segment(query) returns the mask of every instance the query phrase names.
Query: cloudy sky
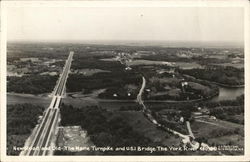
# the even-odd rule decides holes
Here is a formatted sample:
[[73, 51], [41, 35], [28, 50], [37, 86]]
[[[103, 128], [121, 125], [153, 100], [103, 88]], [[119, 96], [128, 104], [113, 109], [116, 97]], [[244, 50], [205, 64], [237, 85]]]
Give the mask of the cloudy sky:
[[176, 41], [202, 41], [231, 42], [243, 42], [243, 8], [203, 8], [172, 7], [164, 8], [116, 8], [79, 8], [31, 7], [28, 8], [9, 8], [7, 11], [7, 26], [8, 30], [7, 35], [7, 40], [75, 40], [125, 40]]

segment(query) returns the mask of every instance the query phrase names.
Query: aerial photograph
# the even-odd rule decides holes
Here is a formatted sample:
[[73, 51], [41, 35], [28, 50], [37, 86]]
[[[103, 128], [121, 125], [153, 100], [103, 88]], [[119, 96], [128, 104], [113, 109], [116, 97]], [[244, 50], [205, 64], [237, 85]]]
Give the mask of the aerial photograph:
[[7, 30], [6, 91], [7, 100], [6, 113], [6, 152], [8, 156], [91, 156], [116, 155], [157, 156], [161, 155], [174, 156], [206, 155], [211, 156], [235, 156], [244, 155], [245, 140], [244, 135], [244, 88], [245, 84], [244, 65], [244, 9], [239, 7], [63, 7], [29, 6], [25, 7], [8, 8]]

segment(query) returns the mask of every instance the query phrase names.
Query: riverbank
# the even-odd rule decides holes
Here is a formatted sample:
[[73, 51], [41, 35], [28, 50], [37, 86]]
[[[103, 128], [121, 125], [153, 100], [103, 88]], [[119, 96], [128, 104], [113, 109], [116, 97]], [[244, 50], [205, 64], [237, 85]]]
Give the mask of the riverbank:
[[202, 81], [203, 81], [215, 84], [216, 85], [217, 85], [228, 88], [244, 88], [245, 86], [245, 84], [241, 85], [232, 85], [224, 84], [216, 82], [203, 79], [200, 79], [190, 75], [184, 74], [183, 75], [183, 76], [190, 77], [197, 80]]
[[[19, 103], [17, 102], [19, 102], [21, 98], [21, 103], [25, 102], [23, 101], [34, 103], [33, 100], [38, 101], [40, 98], [40, 100], [49, 99], [49, 96], [37, 95], [28, 94], [24, 94], [8, 93], [7, 96], [7, 100], [8, 100], [7, 104]], [[205, 101], [211, 99], [217, 95], [213, 95], [215, 96], [211, 96], [208, 98], [204, 98], [193, 100], [184, 100], [180, 101], [168, 100], [144, 100], [144, 103], [183, 103], [198, 102]], [[102, 99], [94, 97], [93, 96], [93, 100], [97, 101], [95, 102], [106, 103], [113, 103], [111, 102], [120, 103], [137, 103], [137, 99], [131, 100], [106, 99]], [[80, 97], [72, 97], [72, 95], [69, 95], [69, 98], [76, 99], [80, 99], [82, 98]], [[82, 97], [83, 98], [88, 97], [86, 96], [84, 97]], [[20, 99], [17, 99], [18, 97]], [[89, 95], [88, 98], [90, 97]], [[16, 98], [16, 101], [13, 100], [15, 100]]]
[[36, 105], [40, 105], [46, 107], [48, 107], [51, 101], [51, 99], [48, 95], [42, 94], [38, 95], [26, 94], [10, 93], [7, 93], [6, 97], [7, 99], [7, 105], [20, 104], [28, 103]]
[[[212, 101], [217, 101], [229, 99], [233, 99], [244, 93], [244, 89], [242, 91], [238, 92], [237, 91], [238, 88], [243, 88], [245, 87], [229, 87], [223, 88], [223, 86], [219, 85], [219, 90], [216, 94], [203, 98], [192, 100], [184, 100], [180, 101], [172, 100], [144, 100], [144, 103], [150, 104], [151, 103], [168, 103], [172, 104], [179, 103], [184, 103], [199, 102], [211, 100]], [[8, 102], [7, 104], [12, 103], [10, 104], [17, 103], [20, 101], [23, 103], [23, 101], [35, 103], [32, 101], [34, 100], [40, 104], [39, 99], [43, 99], [42, 100], [51, 98], [49, 93], [35, 95], [33, 94], [23, 94], [19, 93], [7, 92], [7, 98]], [[97, 102], [102, 103], [113, 103], [111, 102], [118, 103], [137, 103], [136, 98], [134, 99], [125, 100], [111, 99], [104, 99], [98, 98], [98, 93], [101, 92], [97, 90], [97, 91], [92, 93], [81, 95], [80, 96], [81, 92], [69, 93], [67, 93], [68, 97], [74, 99], [80, 99], [85, 97], [90, 98], [91, 98]], [[18, 100], [16, 101], [13, 100]]]
[[208, 81], [210, 82], [217, 85], [228, 88], [244, 88], [245, 86], [245, 84], [241, 85], [229, 85], [223, 84], [216, 82]]
[[16, 96], [27, 97], [50, 97], [50, 93], [35, 94], [22, 93], [8, 92], [5, 94], [10, 95]]

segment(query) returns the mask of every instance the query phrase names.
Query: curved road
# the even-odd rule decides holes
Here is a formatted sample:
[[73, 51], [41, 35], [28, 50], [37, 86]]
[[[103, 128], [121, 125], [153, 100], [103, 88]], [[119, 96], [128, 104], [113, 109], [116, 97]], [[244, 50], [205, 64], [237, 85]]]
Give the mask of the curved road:
[[[182, 134], [183, 133], [178, 132], [167, 127], [166, 126], [161, 124], [157, 122], [155, 118], [153, 117], [151, 112], [150, 110], [146, 108], [142, 99], [142, 95], [146, 85], [146, 80], [144, 76], [142, 78], [142, 85], [140, 90], [137, 96], [137, 102], [142, 106], [143, 112], [148, 119], [154, 124], [159, 127], [163, 128], [163, 129], [172, 133], [179, 136], [179, 137], [183, 139], [183, 143], [185, 140], [185, 143], [189, 143], [192, 147], [194, 149], [198, 149], [199, 147], [199, 146], [198, 142], [194, 141], [194, 139], [191, 143], [190, 139], [190, 136]], [[206, 146], [209, 148], [209, 147], [207, 144]], [[193, 136], [193, 134], [190, 135]]]

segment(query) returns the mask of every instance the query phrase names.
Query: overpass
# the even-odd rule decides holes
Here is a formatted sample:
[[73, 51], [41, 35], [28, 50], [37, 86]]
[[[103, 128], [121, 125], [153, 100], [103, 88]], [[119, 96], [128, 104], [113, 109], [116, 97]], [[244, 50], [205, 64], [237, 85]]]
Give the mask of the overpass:
[[42, 156], [47, 155], [52, 151], [50, 150], [51, 144], [51, 140], [54, 134], [55, 134], [55, 130], [59, 120], [60, 109], [60, 104], [65, 92], [65, 87], [68, 76], [68, 74], [70, 70], [72, 60], [74, 52], [72, 51], [71, 51], [65, 64], [63, 71], [58, 80], [53, 92], [52, 93], [52, 100], [49, 106], [45, 111], [44, 115], [41, 122], [38, 126], [34, 133], [29, 137], [29, 141], [24, 144], [26, 145], [28, 149], [23, 150], [19, 155], [34, 156], [38, 155]]

